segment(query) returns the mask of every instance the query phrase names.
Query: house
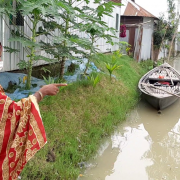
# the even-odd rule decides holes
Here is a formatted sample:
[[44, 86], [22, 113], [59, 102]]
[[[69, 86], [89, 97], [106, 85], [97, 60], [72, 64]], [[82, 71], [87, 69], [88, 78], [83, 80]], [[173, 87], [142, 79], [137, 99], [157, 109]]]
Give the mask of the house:
[[[16, 53], [12, 53], [4, 52], [3, 51], [0, 63], [0, 72], [9, 71], [20, 69], [19, 68], [17, 64], [21, 61], [19, 60], [28, 60], [26, 50], [19, 42], [10, 42], [8, 41], [11, 36], [11, 31], [14, 30], [14, 26], [10, 23], [8, 18], [4, 15], [0, 15], [0, 43], [1, 43], [3, 47], [9, 47], [20, 50]], [[114, 38], [114, 42], [119, 42], [119, 34], [120, 18], [120, 14], [121, 10], [120, 6], [115, 6], [115, 7], [112, 13], [112, 17], [106, 16], [103, 17], [103, 19], [108, 25], [110, 27], [116, 28], [117, 32], [116, 33], [116, 37], [118, 38]], [[17, 18], [12, 19], [20, 31], [24, 32], [24, 34], [26, 34], [30, 35], [31, 31], [30, 30], [30, 26], [26, 26], [24, 22], [25, 21], [29, 23], [27, 24], [31, 24], [27, 16], [23, 18], [18, 14]], [[107, 42], [103, 39], [99, 39], [96, 43], [97, 47], [98, 47], [100, 52], [106, 52], [118, 50], [119, 46], [118, 45], [114, 46], [112, 46], [106, 43]], [[36, 41], [43, 40], [47, 42], [49, 42], [48, 41], [47, 37], [43, 36], [39, 36]], [[42, 60], [40, 60], [34, 65], [37, 66], [42, 65], [46, 63], [48, 63]], [[75, 33], [81, 37], [86, 37], [88, 36], [84, 33], [80, 32]], [[94, 8], [96, 6], [92, 1], [87, 5]], [[78, 7], [81, 6], [86, 5], [84, 0], [84, 2], [82, 3], [77, 2]], [[122, 1], [120, 0], [113, 0], [111, 1], [120, 3]], [[45, 52], [39, 52], [39, 55], [44, 55]], [[15, 1], [13, 1], [13, 6], [16, 7]], [[106, 1], [108, 0], [103, 0]]]
[[121, 17], [121, 25], [125, 25], [126, 27], [126, 37], [120, 37], [120, 41], [124, 41], [130, 43], [131, 47], [130, 53], [132, 53], [135, 59], [138, 61], [150, 59], [153, 55], [152, 46], [152, 37], [154, 29], [154, 23], [159, 19], [153, 15], [149, 12], [140, 6], [136, 3], [135, 4], [135, 0], [131, 0], [133, 1], [129, 1], [124, 12], [124, 13]]

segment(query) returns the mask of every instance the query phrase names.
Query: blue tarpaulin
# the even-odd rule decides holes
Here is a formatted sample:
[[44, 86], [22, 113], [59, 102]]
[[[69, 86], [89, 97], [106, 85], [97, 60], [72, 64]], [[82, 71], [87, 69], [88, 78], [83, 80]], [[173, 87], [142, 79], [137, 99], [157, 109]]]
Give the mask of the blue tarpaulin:
[[[25, 98], [39, 90], [41, 87], [41, 86], [45, 85], [45, 81], [42, 79], [40, 79], [33, 77], [31, 83], [32, 85], [30, 90], [24, 90], [25, 84], [23, 81], [23, 78], [27, 75], [22, 73], [5, 72], [1, 72], [0, 75], [0, 83], [5, 90], [8, 88], [9, 84], [16, 85], [18, 85], [18, 88], [12, 93], [6, 93], [12, 100]], [[78, 67], [75, 71], [74, 75], [70, 76], [64, 76], [64, 80], [65, 79], [67, 83], [71, 83], [77, 81], [77, 80], [79, 77], [79, 75], [83, 73], [86, 67], [87, 59], [83, 59], [78, 61], [76, 60], [72, 60], [74, 61], [67, 60], [65, 66], [65, 72], [67, 71], [67, 67], [71, 64], [71, 62], [78, 65]], [[100, 70], [91, 62], [87, 72], [89, 74], [93, 71], [100, 72]]]

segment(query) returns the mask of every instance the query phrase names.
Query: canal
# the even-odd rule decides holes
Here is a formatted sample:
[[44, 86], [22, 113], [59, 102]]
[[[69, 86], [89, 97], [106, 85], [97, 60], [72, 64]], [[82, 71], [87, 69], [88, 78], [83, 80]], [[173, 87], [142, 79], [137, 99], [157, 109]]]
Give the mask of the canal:
[[[143, 100], [141, 100], [135, 109], [129, 114], [127, 118], [115, 131], [108, 139], [104, 140], [104, 142], [101, 146], [95, 158], [88, 162], [86, 170], [77, 180], [180, 180], [180, 100], [171, 106], [163, 110], [161, 114], [158, 114], [157, 111]], [[180, 63], [176, 58], [172, 63], [176, 70], [180, 71]]]

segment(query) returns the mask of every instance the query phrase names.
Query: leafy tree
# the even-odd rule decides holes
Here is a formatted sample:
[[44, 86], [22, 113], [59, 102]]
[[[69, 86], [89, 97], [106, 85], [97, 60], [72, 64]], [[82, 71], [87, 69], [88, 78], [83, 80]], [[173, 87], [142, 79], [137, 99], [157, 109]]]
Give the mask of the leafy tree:
[[[75, 1], [70, 0], [68, 1], [57, 1], [56, 3], [56, 7], [58, 7], [58, 12], [59, 12], [57, 17], [53, 15], [53, 16], [47, 18], [51, 21], [47, 21], [44, 19], [42, 20], [43, 24], [39, 29], [41, 31], [46, 32], [44, 33], [49, 32], [49, 29], [53, 30], [52, 32], [48, 34], [52, 39], [51, 43], [42, 42], [43, 44], [43, 49], [49, 54], [53, 55], [54, 57], [60, 64], [59, 78], [62, 79], [64, 74], [64, 70], [65, 64], [66, 59], [75, 59], [80, 56], [85, 56], [86, 54], [84, 50], [85, 49], [90, 49], [95, 47], [92, 47], [90, 41], [86, 38], [79, 37], [79, 36], [72, 32], [77, 31], [78, 31], [79, 27], [79, 23], [76, 22], [77, 17], [84, 11], [80, 10], [74, 6]], [[54, 32], [58, 30], [58, 34]], [[57, 21], [59, 17], [60, 21]]]
[[177, 11], [179, 12], [176, 12], [177, 8], [176, 9], [175, 1], [173, 0], [167, 0], [168, 8], [168, 13], [169, 25], [170, 23], [173, 28], [172, 29], [173, 34], [170, 45], [168, 57], [168, 62], [170, 58], [173, 45], [173, 41], [174, 42], [176, 37], [178, 33], [178, 28], [180, 20], [178, 19], [180, 19], [179, 10]]
[[166, 41], [172, 38], [172, 34], [170, 25], [167, 22], [164, 17], [164, 14], [160, 14], [162, 15], [159, 18], [159, 20], [155, 30], [153, 34], [153, 38], [154, 42], [153, 41], [154, 49], [158, 51], [157, 52], [156, 56], [154, 60], [154, 66], [158, 65], [157, 64], [157, 59], [161, 49], [162, 47], [164, 50], [166, 43]]
[[[173, 45], [173, 41], [174, 42], [178, 32], [179, 17], [179, 13], [177, 11], [176, 13], [176, 8], [175, 1], [173, 0], [167, 0], [168, 8], [168, 19], [165, 19], [165, 17], [163, 13], [159, 18], [159, 20], [156, 28], [154, 32], [154, 45], [155, 49], [158, 49], [158, 52], [156, 58], [157, 58], [161, 49], [162, 48], [163, 48], [165, 52], [165, 48], [167, 48], [169, 49], [168, 60], [169, 61]], [[167, 46], [166, 41], [170, 41], [170, 46]], [[154, 63], [157, 64], [157, 59], [155, 59]]]
[[169, 24], [165, 18], [164, 14], [161, 14], [161, 17], [160, 15], [158, 23], [153, 34], [153, 38], [154, 42], [153, 41], [154, 49], [157, 50], [156, 58], [154, 60], [154, 66], [158, 65], [157, 64], [157, 59], [161, 49], [164, 49], [164, 53], [167, 46], [167, 41], [171, 41], [173, 36], [174, 28], [171, 24]]
[[[89, 64], [91, 60], [92, 59], [96, 57], [96, 53], [99, 51], [98, 46], [95, 45], [99, 39], [103, 39], [105, 40], [107, 44], [116, 45], [116, 44], [113, 40], [113, 38], [116, 38], [115, 33], [116, 35], [116, 31], [114, 28], [110, 27], [108, 27], [108, 24], [102, 20], [103, 16], [107, 16], [112, 17], [111, 12], [112, 14], [115, 5], [120, 5], [119, 3], [115, 3], [111, 1], [108, 2], [98, 3], [102, 1], [95, 1], [95, 4], [99, 4], [96, 6], [98, 7], [94, 9], [86, 7], [85, 16], [81, 17], [84, 21], [85, 23], [80, 27], [81, 31], [83, 31], [87, 33], [90, 39], [92, 46], [95, 46], [95, 49], [91, 49], [87, 55], [88, 61], [86, 67], [84, 71], [84, 74], [86, 74]], [[118, 45], [120, 44], [118, 43], [117, 43]]]
[[[28, 61], [22, 60], [20, 61], [19, 66], [27, 69], [27, 76], [26, 89], [30, 89], [31, 85], [31, 77], [33, 64], [38, 60], [42, 59], [44, 60], [48, 60], [50, 59], [40, 56], [36, 55], [41, 49], [41, 45], [37, 40], [37, 35], [38, 37], [37, 30], [36, 32], [38, 26], [41, 21], [41, 17], [45, 16], [51, 12], [53, 8], [53, 1], [49, 0], [30, 0], [26, 1], [22, 0], [16, 0], [16, 8], [13, 7], [12, 4], [13, 1], [7, 3], [5, 2], [1, 2], [1, 6], [0, 10], [1, 14], [5, 14], [6, 15], [10, 18], [12, 16], [16, 16], [18, 11], [23, 16], [27, 17], [31, 24], [31, 27], [25, 20], [25, 25], [29, 28], [30, 32], [30, 34], [26, 34], [19, 29], [15, 24], [13, 24], [13, 20], [11, 23], [16, 27], [14, 31], [11, 31], [12, 35], [12, 36], [9, 40], [9, 41], [13, 41], [20, 42], [26, 50]], [[9, 52], [10, 52], [10, 48], [8, 48]], [[12, 48], [11, 52], [13, 52]]]
[[[54, 42], [52, 44], [44, 43], [44, 49], [46, 49], [46, 52], [52, 54], [57, 58], [60, 63], [60, 71], [59, 76], [62, 80], [63, 77], [65, 60], [68, 58], [85, 57], [89, 60], [88, 61], [84, 74], [86, 74], [89, 64], [91, 60], [98, 50], [95, 44], [99, 38], [103, 38], [107, 40], [107, 43], [111, 43], [113, 45], [112, 37], [116, 37], [105, 33], [109, 31], [115, 34], [115, 29], [108, 27], [106, 23], [102, 19], [103, 14], [110, 17], [114, 7], [118, 3], [98, 1], [96, 0], [94, 2], [97, 8], [92, 8], [88, 6], [89, 1], [82, 1], [79, 0], [75, 1], [69, 0], [67, 1], [63, 1], [57, 2], [57, 7], [59, 7], [59, 17], [61, 18], [61, 22], [55, 22], [60, 36], [58, 36], [51, 34], [53, 38]], [[90, 38], [84, 38], [77, 35], [76, 32], [86, 32]], [[47, 31], [47, 27], [52, 25], [52, 21], [48, 22], [43, 21], [45, 27], [41, 27]], [[85, 6], [80, 6], [76, 4], [84, 3], [85, 2]]]
[[[24, 47], [26, 49], [28, 61], [24, 60], [20, 60], [19, 67], [27, 69], [27, 74], [28, 74], [26, 86], [27, 89], [30, 89], [31, 85], [31, 77], [33, 64], [40, 60], [44, 60], [50, 62], [60, 62], [60, 69], [59, 76], [62, 80], [64, 72], [65, 61], [67, 58], [86, 57], [88, 58], [88, 65], [92, 55], [98, 51], [94, 49], [95, 38], [106, 38], [108, 43], [114, 44], [111, 38], [112, 37], [104, 32], [107, 31], [114, 31], [114, 28], [108, 28], [107, 24], [101, 20], [103, 15], [111, 16], [111, 12], [113, 11], [114, 5], [117, 5], [117, 3], [109, 2], [105, 2], [101, 0], [94, 0], [94, 2], [97, 6], [97, 8], [89, 8], [88, 6], [89, 0], [79, 0], [75, 1], [69, 0], [68, 1], [64, 0], [27, 0], [29, 1], [21, 0], [17, 0], [17, 8], [13, 10], [12, 3], [8, 3], [8, 7], [4, 0], [1, 4], [0, 13], [4, 13], [9, 17], [11, 16], [9, 15], [16, 16], [17, 12], [20, 12], [22, 16], [26, 17], [25, 20], [25, 24], [29, 29], [31, 33], [27, 34], [18, 29], [17, 25], [14, 31], [12, 31], [12, 38], [10, 38], [10, 41], [17, 41], [21, 43]], [[83, 32], [85, 31], [91, 35], [91, 41], [87, 38], [80, 38], [76, 32]], [[42, 50], [51, 55], [51, 58], [46, 56], [38, 55]], [[46, 35], [47, 42], [44, 41], [38, 42], [37, 39]], [[7, 52], [15, 52], [15, 50], [7, 47]], [[78, 4], [85, 3], [85, 5], [80, 8]], [[96, 32], [94, 35], [92, 32], [94, 29]], [[27, 21], [31, 21], [31, 25], [30, 25]], [[77, 17], [78, 18], [80, 22], [77, 21]]]

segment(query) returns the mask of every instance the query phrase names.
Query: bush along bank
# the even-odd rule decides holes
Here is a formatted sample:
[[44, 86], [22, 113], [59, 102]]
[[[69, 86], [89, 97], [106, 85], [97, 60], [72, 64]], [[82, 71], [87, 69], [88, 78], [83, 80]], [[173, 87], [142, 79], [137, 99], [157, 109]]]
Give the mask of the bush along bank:
[[[75, 180], [82, 173], [81, 162], [86, 162], [95, 155], [103, 138], [111, 134], [117, 125], [119, 125], [125, 119], [127, 114], [137, 103], [140, 97], [140, 95], [137, 86], [139, 80], [142, 75], [147, 72], [147, 66], [142, 66], [133, 59], [128, 57], [129, 56], [116, 57], [116, 63], [112, 62], [112, 55], [105, 55], [95, 62], [96, 66], [101, 70], [101, 73], [93, 73], [88, 77], [69, 85], [65, 88], [61, 89], [59, 94], [57, 96], [47, 97], [40, 103], [40, 108], [43, 121], [45, 128], [48, 141], [44, 148], [37, 153], [34, 158], [30, 160], [21, 174], [21, 178], [24, 180], [71, 180]], [[110, 69], [113, 70], [111, 78], [109, 73]], [[117, 65], [114, 71], [113, 65]]]

